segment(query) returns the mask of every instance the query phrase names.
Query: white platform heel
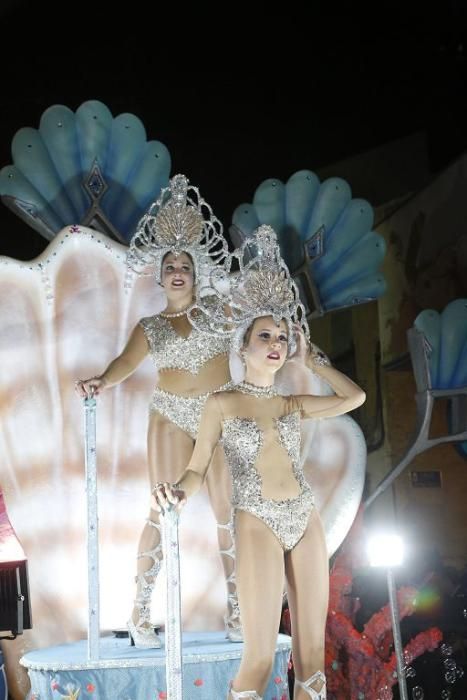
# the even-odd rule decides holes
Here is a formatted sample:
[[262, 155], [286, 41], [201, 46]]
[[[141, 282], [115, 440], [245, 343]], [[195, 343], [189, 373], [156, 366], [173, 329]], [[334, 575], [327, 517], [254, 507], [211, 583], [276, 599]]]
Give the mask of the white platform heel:
[[[159, 538], [159, 542], [152, 550], [145, 552], [138, 553], [138, 559], [147, 557], [153, 559], [154, 563], [149, 569], [142, 574], [137, 575], [135, 579], [137, 586], [137, 594], [134, 602], [138, 613], [138, 618], [135, 623], [131, 617], [127, 622], [127, 627], [129, 634], [131, 644], [140, 649], [157, 648], [161, 648], [161, 641], [150, 622], [150, 606], [152, 593], [154, 588], [156, 579], [162, 565], [162, 545]], [[148, 524], [158, 530], [160, 539], [161, 530], [160, 525], [148, 519]]]

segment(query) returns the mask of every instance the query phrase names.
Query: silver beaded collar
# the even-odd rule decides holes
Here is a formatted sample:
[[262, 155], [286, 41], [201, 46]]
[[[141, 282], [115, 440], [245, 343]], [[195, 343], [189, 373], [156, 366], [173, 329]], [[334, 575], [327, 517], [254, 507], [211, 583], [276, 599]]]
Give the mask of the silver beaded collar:
[[159, 315], [163, 318], [168, 319], [181, 317], [186, 315], [188, 319], [188, 311], [191, 309], [192, 305], [175, 312], [162, 311]]
[[243, 381], [235, 386], [234, 389], [246, 394], [255, 396], [261, 398], [271, 398], [277, 396], [278, 392], [277, 388], [273, 385], [264, 387], [255, 385], [245, 381]]

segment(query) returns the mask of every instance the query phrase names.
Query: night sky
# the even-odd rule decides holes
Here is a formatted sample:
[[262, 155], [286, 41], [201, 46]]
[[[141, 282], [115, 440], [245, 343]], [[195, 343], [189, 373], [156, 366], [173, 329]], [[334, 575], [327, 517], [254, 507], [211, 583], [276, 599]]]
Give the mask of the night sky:
[[[467, 148], [467, 3], [456, 0], [434, 1], [429, 7], [418, 2], [375, 3], [370, 11], [360, 3], [311, 2], [285, 3], [273, 14], [268, 3], [255, 4], [262, 20], [252, 20], [252, 6], [222, 3], [209, 13], [199, 5], [184, 6], [129, 2], [118, 12], [115, 4], [4, 0], [0, 3], [1, 109], [0, 167], [11, 162], [10, 145], [14, 133], [23, 126], [38, 126], [42, 112], [53, 104], [64, 104], [74, 111], [87, 99], [104, 101], [114, 115], [131, 111], [144, 122], [148, 138], [162, 141], [172, 153], [172, 174], [183, 171], [197, 187], [227, 228], [236, 205], [251, 200], [258, 183], [271, 176], [285, 180], [295, 171], [306, 167], [315, 170], [388, 141], [423, 129], [427, 133], [431, 171], [441, 170]], [[47, 242], [0, 204], [0, 254], [26, 259], [39, 255]]]

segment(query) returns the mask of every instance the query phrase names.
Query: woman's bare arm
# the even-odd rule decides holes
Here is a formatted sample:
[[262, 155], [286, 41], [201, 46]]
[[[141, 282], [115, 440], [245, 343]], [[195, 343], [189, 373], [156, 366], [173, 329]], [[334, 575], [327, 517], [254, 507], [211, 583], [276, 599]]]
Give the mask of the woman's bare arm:
[[296, 397], [300, 399], [303, 417], [329, 417], [343, 414], [353, 410], [363, 404], [366, 398], [365, 392], [354, 382], [348, 377], [333, 367], [325, 354], [318, 348], [312, 344], [307, 343], [302, 332], [297, 327], [297, 350], [295, 358], [302, 362], [317, 375], [326, 381], [334, 392], [334, 396], [304, 396]]
[[361, 388], [345, 375], [336, 369], [330, 366], [312, 366], [311, 369], [328, 383], [335, 393], [335, 396], [300, 396], [302, 402], [304, 417], [329, 417], [343, 414], [356, 409], [366, 401], [366, 394]]
[[99, 377], [104, 380], [106, 388], [119, 384], [134, 372], [148, 353], [149, 349], [146, 337], [142, 326], [139, 324], [135, 326], [125, 347], [121, 354], [114, 359]]
[[91, 396], [96, 396], [104, 390], [120, 383], [134, 372], [144, 358], [148, 353], [149, 349], [145, 334], [140, 323], [133, 330], [127, 343], [121, 354], [113, 360], [110, 363], [102, 374], [85, 380], [77, 380], [75, 383], [76, 390], [79, 395], [85, 398]]

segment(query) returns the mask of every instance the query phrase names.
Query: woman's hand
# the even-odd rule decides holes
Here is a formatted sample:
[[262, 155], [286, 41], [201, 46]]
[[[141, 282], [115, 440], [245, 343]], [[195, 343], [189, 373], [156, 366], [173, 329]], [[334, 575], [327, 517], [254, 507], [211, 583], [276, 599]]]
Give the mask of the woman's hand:
[[78, 395], [83, 398], [91, 398], [100, 394], [106, 387], [106, 383], [104, 379], [100, 377], [94, 377], [84, 380], [79, 380], [79, 379], [75, 381], [75, 390]]
[[313, 369], [317, 369], [332, 365], [327, 355], [316, 345], [306, 338], [302, 328], [299, 324], [294, 324], [293, 329], [295, 334], [296, 346], [296, 351], [289, 358], [289, 360], [297, 360], [302, 363]]
[[296, 351], [287, 359], [298, 361], [305, 365], [309, 352], [309, 346], [303, 330], [299, 323], [293, 325], [293, 329], [296, 345]]
[[186, 493], [175, 484], [171, 484], [167, 482], [159, 482], [152, 490], [151, 503], [151, 507], [158, 512], [163, 514], [170, 506], [175, 507], [179, 512], [186, 502]]
[[309, 357], [309, 366], [314, 369], [318, 369], [331, 366], [331, 362], [328, 357], [319, 347], [314, 344], [310, 342]]

